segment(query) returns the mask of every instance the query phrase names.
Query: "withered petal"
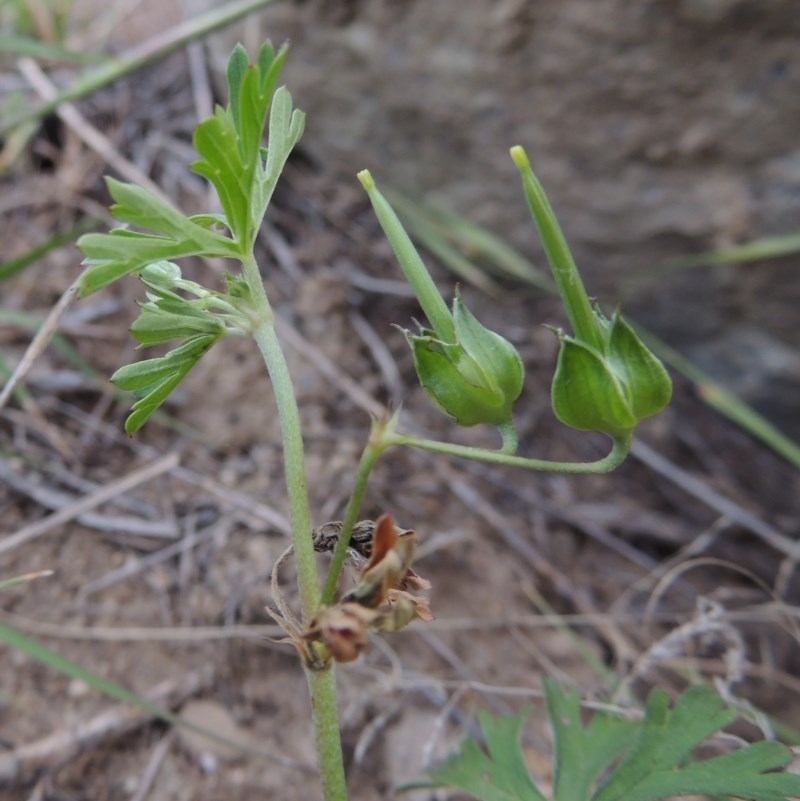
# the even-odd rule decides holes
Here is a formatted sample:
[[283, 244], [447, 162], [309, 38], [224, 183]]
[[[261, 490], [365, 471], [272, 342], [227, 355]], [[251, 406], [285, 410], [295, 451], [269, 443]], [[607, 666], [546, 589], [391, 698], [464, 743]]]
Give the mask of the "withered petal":
[[376, 616], [375, 612], [357, 603], [349, 602], [323, 609], [312, 622], [304, 636], [307, 640], [322, 642], [336, 661], [347, 662], [354, 661], [369, 643], [369, 629]]
[[365, 568], [365, 572], [383, 560], [383, 559], [394, 547], [398, 539], [398, 533], [393, 521], [391, 515], [385, 513], [380, 516], [376, 522], [372, 543], [372, 550], [370, 560]]

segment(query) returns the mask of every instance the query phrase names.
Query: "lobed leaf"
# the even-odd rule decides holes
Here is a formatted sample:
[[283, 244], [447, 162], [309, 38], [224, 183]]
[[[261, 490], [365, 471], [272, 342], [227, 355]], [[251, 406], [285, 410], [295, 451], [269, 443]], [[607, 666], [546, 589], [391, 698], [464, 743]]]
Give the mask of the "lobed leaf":
[[791, 750], [775, 743], [757, 743], [709, 760], [692, 761], [692, 754], [706, 739], [732, 722], [737, 716], [711, 688], [699, 686], [688, 689], [677, 701], [670, 711], [667, 693], [657, 688], [652, 692], [647, 704], [646, 715], [634, 746], [604, 787], [594, 796], [593, 801], [650, 801], [677, 795], [703, 794], [726, 795], [758, 801], [771, 801], [800, 796], [800, 777], [792, 774], [768, 774], [763, 772], [786, 766], [792, 757]]
[[788, 798], [800, 798], [800, 775], [775, 771], [785, 767], [793, 757], [792, 751], [785, 746], [772, 742], [760, 742], [714, 758], [692, 763], [678, 770], [658, 772], [644, 778], [624, 797], [630, 801], [650, 801], [667, 797], [693, 795], [727, 796], [762, 801], [784, 801]]
[[475, 738], [471, 737], [464, 741], [458, 754], [438, 769], [430, 772], [430, 776], [438, 785], [455, 787], [472, 795], [480, 801], [546, 801], [545, 797], [532, 781], [520, 746], [521, 734], [531, 710], [524, 710], [518, 716], [496, 717], [484, 712], [479, 713], [479, 722], [486, 740], [488, 753], [482, 749]]
[[636, 721], [628, 720], [616, 715], [596, 713], [588, 726], [584, 729], [581, 718], [580, 698], [577, 692], [565, 693], [556, 682], [546, 678], [544, 685], [549, 717], [553, 732], [555, 758], [554, 796], [558, 799], [589, 799], [602, 775], [631, 747], [636, 730], [641, 725]]
[[207, 311], [195, 309], [186, 301], [176, 307], [180, 310], [172, 313], [167, 307], [171, 304], [162, 302], [158, 304], [144, 304], [140, 315], [131, 326], [131, 333], [141, 346], [148, 347], [181, 338], [203, 333], [208, 334], [224, 333], [224, 324]]
[[[229, 104], [227, 109], [218, 108], [215, 116], [201, 123], [195, 130], [194, 145], [201, 157], [191, 168], [209, 180], [217, 191], [229, 226], [235, 239], [245, 248], [251, 247], [286, 159], [302, 133], [302, 113], [291, 111], [291, 98], [285, 90], [275, 89], [288, 49], [284, 45], [277, 54], [269, 43], [261, 48], [256, 66], [250, 65], [245, 50], [239, 45], [233, 52], [228, 64]], [[270, 119], [269, 146], [265, 157], [262, 141], [268, 115]], [[280, 97], [281, 106], [275, 114], [275, 101]], [[287, 96], [289, 103], [289, 115], [285, 120]]]
[[156, 411], [202, 357], [222, 335], [221, 331], [217, 334], [198, 334], [190, 337], [179, 347], [160, 357], [125, 366], [116, 371], [110, 380], [120, 388], [142, 396], [132, 407], [132, 414], [126, 419], [125, 430], [130, 435], [134, 435]]
[[[554, 801], [648, 801], [692, 795], [749, 799], [756, 801], [783, 801], [800, 798], [800, 775], [782, 771], [794, 757], [791, 749], [773, 742], [760, 742], [707, 760], [695, 761], [692, 753], [711, 735], [730, 724], [737, 716], [710, 687], [695, 687], [686, 691], [671, 709], [667, 693], [657, 688], [649, 696], [644, 720], [634, 721], [596, 712], [588, 726], [583, 726], [578, 693], [566, 693], [553, 681], [545, 680], [545, 693], [554, 742], [554, 776], [553, 797]], [[526, 715], [495, 718], [485, 713], [478, 716], [487, 742], [488, 755], [473, 738], [467, 738], [458, 754], [430, 775], [436, 786], [454, 786], [482, 801], [543, 801], [544, 795], [531, 783], [519, 742]]]
[[254, 198], [253, 213], [259, 224], [269, 204], [270, 200], [290, 153], [301, 137], [304, 129], [305, 117], [303, 112], [292, 107], [292, 96], [283, 85], [274, 92], [270, 111], [268, 139], [269, 143], [263, 168]]
[[251, 194], [251, 180], [248, 180], [247, 171], [239, 150], [239, 142], [236, 130], [229, 111], [218, 108], [214, 116], [202, 122], [196, 127], [193, 139], [195, 148], [202, 158], [191, 165], [191, 169], [211, 182], [217, 192], [228, 223], [235, 239], [241, 243], [248, 241], [249, 213], [249, 206]]
[[156, 232], [161, 235], [175, 239], [191, 237], [194, 226], [186, 217], [164, 202], [147, 189], [133, 184], [122, 182], [110, 177], [105, 178], [109, 193], [116, 203], [110, 207], [113, 216], [120, 221]]
[[108, 233], [90, 233], [80, 237], [77, 244], [84, 254], [86, 269], [80, 278], [80, 293], [82, 297], [94, 293], [124, 276], [138, 272], [151, 263], [198, 255], [223, 258], [235, 258], [240, 254], [236, 244], [227, 238], [186, 222], [193, 227], [186, 231], [187, 237], [179, 240], [166, 236], [141, 233], [123, 229], [115, 229]]

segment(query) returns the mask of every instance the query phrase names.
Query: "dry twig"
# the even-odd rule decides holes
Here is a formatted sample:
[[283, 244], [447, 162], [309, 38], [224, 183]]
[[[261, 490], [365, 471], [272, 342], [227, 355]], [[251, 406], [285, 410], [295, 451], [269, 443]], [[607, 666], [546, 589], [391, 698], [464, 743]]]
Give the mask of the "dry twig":
[[[63, 764], [85, 750], [111, 738], [118, 737], [143, 725], [152, 719], [151, 714], [138, 708], [122, 704], [108, 709], [82, 724], [57, 731], [41, 739], [19, 747], [9, 753], [0, 755], [0, 784], [13, 782], [30, 775], [45, 766], [52, 768]], [[174, 708], [187, 699], [211, 687], [214, 677], [213, 670], [208, 666], [192, 671], [178, 679], [167, 680], [156, 685], [146, 699], [154, 704]]]
[[178, 453], [171, 453], [140, 469], [133, 471], [126, 476], [108, 485], [97, 492], [82, 499], [67, 507], [0, 540], [0, 554], [6, 553], [24, 543], [43, 535], [64, 524], [77, 518], [82, 514], [96, 507], [117, 495], [126, 492], [175, 468], [179, 462]]

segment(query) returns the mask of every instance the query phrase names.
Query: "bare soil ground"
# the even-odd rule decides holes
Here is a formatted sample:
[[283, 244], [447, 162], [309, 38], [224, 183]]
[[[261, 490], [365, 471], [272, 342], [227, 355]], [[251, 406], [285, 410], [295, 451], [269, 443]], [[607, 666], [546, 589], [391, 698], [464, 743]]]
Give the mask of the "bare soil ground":
[[[2, 620], [101, 674], [253, 746], [261, 757], [233, 755], [196, 742], [8, 648], [0, 648], [0, 767], [20, 759], [14, 776], [1, 774], [0, 799], [126, 800], [317, 799], [306, 684], [291, 648], [269, 640], [280, 635], [265, 612], [271, 565], [288, 544], [281, 447], [270, 388], [254, 345], [225, 340], [187, 380], [161, 418], [132, 440], [121, 430], [126, 411], [106, 378], [134, 354], [128, 328], [143, 290], [134, 278], [70, 307], [54, 341], [28, 374], [25, 393], [0, 412], [0, 578], [52, 568], [54, 576], [2, 593]], [[606, 696], [615, 679], [627, 678], [640, 696], [655, 682], [678, 692], [691, 679], [717, 680], [741, 700], [796, 728], [800, 717], [796, 547], [800, 481], [794, 468], [707, 407], [690, 383], [677, 376], [673, 406], [642, 428], [633, 456], [612, 476], [578, 477], [523, 473], [397, 450], [379, 463], [364, 512], [370, 518], [386, 511], [421, 536], [419, 572], [431, 581], [435, 622], [375, 641], [366, 657], [339, 670], [343, 733], [354, 800], [393, 799], [395, 786], [417, 778], [470, 732], [477, 708], [508, 712], [535, 703], [527, 744], [532, 766], [546, 776], [548, 743], [538, 699], [542, 675], [553, 675], [588, 699]], [[360, 188], [301, 147], [290, 164], [261, 238], [263, 270], [297, 385], [306, 434], [308, 480], [317, 523], [340, 518], [372, 414], [402, 402], [404, 423], [437, 437], [491, 445], [488, 432], [455, 430], [417, 387], [407, 346], [392, 324], [407, 326], [419, 310], [408, 294]], [[208, 208], [207, 188], [185, 169], [196, 112], [184, 54], [92, 98], [82, 110], [130, 161], [152, 177], [187, 212]], [[4, 259], [12, 258], [106, 206], [103, 159], [54, 117], [31, 142], [30, 158], [2, 178]], [[553, 419], [548, 396], [557, 343], [541, 323], [564, 323], [553, 300], [513, 286], [499, 302], [464, 286], [470, 308], [519, 346], [529, 372], [518, 419], [523, 454], [584, 461], [603, 455], [604, 439], [564, 429]], [[0, 350], [12, 367], [21, 357], [36, 327], [78, 274], [79, 255], [69, 246], [3, 283]], [[193, 263], [186, 269], [207, 283], [221, 281], [221, 265]], [[445, 295], [454, 289], [451, 275], [435, 267]], [[77, 507], [106, 488], [106, 501]], [[709, 615], [727, 625], [710, 635]], [[443, 791], [418, 798], [456, 798]]]

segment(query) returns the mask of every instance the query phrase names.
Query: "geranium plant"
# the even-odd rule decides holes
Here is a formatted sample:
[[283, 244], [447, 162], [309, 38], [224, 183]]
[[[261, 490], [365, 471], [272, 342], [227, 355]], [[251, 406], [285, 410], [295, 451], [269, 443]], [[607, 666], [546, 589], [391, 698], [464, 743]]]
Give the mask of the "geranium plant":
[[[518, 455], [513, 413], [524, 384], [524, 366], [513, 345], [482, 324], [457, 294], [451, 307], [444, 301], [405, 231], [368, 172], [358, 175], [428, 321], [406, 335], [420, 381], [436, 404], [460, 426], [487, 424], [499, 429], [501, 444], [495, 451], [418, 438], [398, 430], [397, 415], [374, 421], [361, 458], [343, 520], [314, 526], [306, 486], [303, 440], [296, 397], [257, 260], [255, 239], [286, 161], [303, 132], [304, 117], [278, 79], [288, 50], [265, 44], [252, 64], [241, 45], [233, 51], [227, 68], [229, 103], [197, 126], [193, 139], [199, 157], [191, 169], [208, 179], [217, 192], [222, 212], [185, 216], [140, 187], [108, 179], [113, 214], [125, 227], [83, 236], [78, 243], [86, 257], [80, 292], [87, 296], [126, 276], [137, 275], [147, 294], [131, 332], [141, 347], [173, 343], [167, 354], [121, 367], [111, 380], [136, 398], [125, 428], [135, 435], [209, 349], [228, 336], [250, 336], [258, 347], [271, 380], [280, 419], [292, 542], [273, 570], [274, 615], [298, 652], [312, 698], [319, 767], [325, 799], [347, 799], [339, 730], [334, 664], [355, 659], [368, 644], [370, 631], [390, 632], [431, 616], [426, 595], [429, 585], [412, 567], [417, 537], [414, 531], [399, 529], [388, 514], [375, 521], [361, 521], [360, 511], [370, 473], [378, 459], [393, 446], [405, 446], [529, 469], [587, 473], [612, 470], [627, 456], [638, 421], [660, 411], [670, 400], [671, 386], [666, 372], [617, 311], [609, 320], [590, 303], [557, 221], [521, 147], [511, 150], [558, 283], [574, 333], [556, 332], [562, 346], [552, 388], [553, 409], [564, 424], [605, 433], [612, 439], [608, 456], [591, 463], [550, 462]], [[178, 261], [191, 256], [226, 258], [239, 266], [226, 275], [224, 287], [207, 288], [183, 277]], [[300, 610], [292, 610], [281, 594], [278, 571], [290, 557], [296, 564]], [[341, 571], [348, 557], [358, 570], [354, 589], [337, 596]], [[324, 582], [317, 572], [316, 551], [334, 552]], [[485, 798], [538, 798], [535, 794], [512, 796], [498, 791]], [[583, 737], [581, 730], [558, 728], [563, 737]], [[573, 740], [575, 748], [596, 748], [586, 738]], [[552, 706], [559, 697], [554, 689], [549, 692]], [[448, 782], [453, 774], [440, 773], [438, 778]]]

